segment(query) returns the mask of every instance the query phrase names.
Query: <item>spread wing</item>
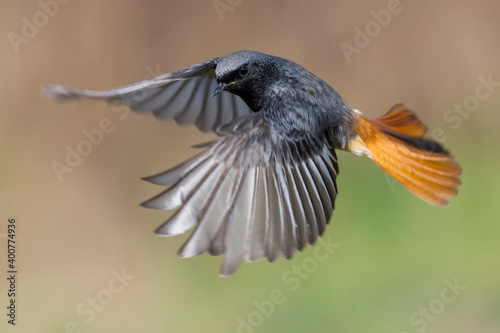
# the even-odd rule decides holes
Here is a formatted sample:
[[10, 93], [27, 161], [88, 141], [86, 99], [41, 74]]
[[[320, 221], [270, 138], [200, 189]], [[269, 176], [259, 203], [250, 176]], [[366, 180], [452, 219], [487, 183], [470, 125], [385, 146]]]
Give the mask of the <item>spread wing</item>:
[[143, 207], [166, 210], [179, 208], [171, 218], [156, 230], [157, 235], [167, 236], [178, 235], [196, 228], [179, 252], [180, 257], [193, 257], [207, 251], [212, 255], [225, 255], [221, 269], [221, 276], [233, 275], [243, 260], [252, 261], [265, 257], [272, 262], [283, 256], [290, 258], [307, 244], [312, 244], [324, 231], [331, 215], [337, 193], [336, 180], [338, 169], [335, 153], [323, 139], [309, 135], [299, 141], [285, 138], [271, 131], [260, 113], [237, 120], [225, 127], [225, 132], [232, 132], [231, 136], [220, 138], [196, 156], [174, 168], [145, 179], [156, 184], [170, 186], [167, 190], [143, 204]]
[[217, 84], [215, 76], [215, 67], [221, 58], [215, 58], [205, 62], [147, 80], [125, 86], [103, 91], [95, 91], [55, 85], [42, 85], [42, 90], [46, 96], [55, 99], [62, 100], [88, 98], [93, 99], [99, 99], [127, 104], [132, 110], [150, 112], [159, 119], [173, 119], [177, 123], [183, 125], [194, 125], [203, 132], [216, 131], [220, 126], [228, 123], [237, 117], [251, 115], [251, 110], [238, 96], [228, 93], [221, 93], [212, 98], [211, 95]]

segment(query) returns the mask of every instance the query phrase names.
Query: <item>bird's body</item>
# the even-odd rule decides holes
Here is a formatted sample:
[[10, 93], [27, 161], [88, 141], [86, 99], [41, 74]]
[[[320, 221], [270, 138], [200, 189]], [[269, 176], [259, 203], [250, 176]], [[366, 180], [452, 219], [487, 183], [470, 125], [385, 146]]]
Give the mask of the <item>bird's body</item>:
[[162, 235], [177, 235], [197, 227], [179, 253], [182, 257], [191, 257], [207, 251], [214, 255], [226, 254], [220, 274], [231, 275], [245, 259], [251, 261], [266, 257], [272, 262], [282, 255], [289, 259], [307, 244], [312, 244], [324, 231], [332, 213], [337, 192], [336, 180], [338, 169], [335, 149], [367, 155], [413, 192], [434, 204], [447, 204], [450, 196], [456, 195], [461, 170], [450, 155], [437, 143], [423, 138], [427, 130], [414, 114], [400, 105], [381, 118], [370, 120], [351, 110], [337, 92], [322, 80], [299, 65], [289, 60], [252, 51], [239, 51], [224, 57], [220, 57], [142, 82], [106, 91], [93, 91], [50, 85], [43, 88], [47, 95], [55, 99], [94, 98], [126, 103], [135, 111], [150, 111], [158, 118], [172, 118], [180, 124], [193, 124], [203, 131], [213, 131], [220, 135], [219, 139], [205, 146], [203, 151], [191, 159], [172, 169], [146, 179], [152, 182], [170, 187], [164, 192], [144, 203], [145, 207], [160, 209], [180, 208], [156, 233]]
[[[346, 141], [355, 136], [354, 130], [355, 116], [337, 92], [325, 82], [301, 66], [289, 60], [252, 51], [239, 51], [222, 59], [216, 69], [216, 74], [221, 82], [228, 85], [228, 91], [236, 94], [242, 98], [252, 111], [262, 113], [266, 123], [272, 128], [273, 132], [281, 134], [293, 140], [299, 137], [310, 134], [318, 136], [326, 135], [336, 149], [346, 149]], [[252, 65], [252, 72], [247, 75], [261, 78], [265, 76], [265, 80], [256, 80], [250, 76], [249, 81], [255, 83], [250, 85], [243, 82], [242, 87], [234, 87], [232, 73], [237, 72], [238, 68], [243, 63], [248, 63], [248, 59], [256, 59], [255, 63], [263, 65]], [[219, 65], [225, 69], [218, 71]]]

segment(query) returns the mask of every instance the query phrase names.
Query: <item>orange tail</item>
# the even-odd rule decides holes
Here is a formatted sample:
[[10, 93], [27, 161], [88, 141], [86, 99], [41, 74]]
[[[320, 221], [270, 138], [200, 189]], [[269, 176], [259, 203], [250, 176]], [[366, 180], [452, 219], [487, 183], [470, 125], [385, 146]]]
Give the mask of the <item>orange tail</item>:
[[406, 109], [404, 105], [398, 104], [391, 109], [386, 115], [376, 119], [368, 119], [359, 115], [356, 129], [357, 137], [349, 143], [348, 150], [354, 153], [366, 155], [412, 192], [423, 199], [435, 205], [449, 205], [449, 197], [458, 195], [458, 187], [461, 183], [460, 178], [462, 170], [451, 155], [437, 142], [423, 138], [427, 131], [426, 126], [422, 124], [412, 111]]

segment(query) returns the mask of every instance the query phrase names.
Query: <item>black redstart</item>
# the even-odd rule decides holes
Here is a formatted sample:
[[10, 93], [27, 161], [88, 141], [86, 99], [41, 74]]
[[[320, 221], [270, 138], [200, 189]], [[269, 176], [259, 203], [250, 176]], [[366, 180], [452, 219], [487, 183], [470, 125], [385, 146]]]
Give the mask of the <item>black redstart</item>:
[[232, 275], [244, 260], [253, 261], [266, 257], [271, 263], [283, 255], [289, 259], [307, 244], [313, 244], [324, 231], [332, 213], [337, 192], [336, 178], [339, 172], [335, 148], [369, 157], [417, 196], [435, 205], [448, 205], [450, 196], [456, 196], [462, 169], [441, 145], [423, 137], [428, 130], [413, 113], [399, 103], [381, 118], [367, 119], [359, 111], [349, 108], [337, 92], [326, 83], [299, 65], [289, 60], [252, 51], [238, 51], [227, 56], [215, 58], [180, 70], [126, 86], [105, 91], [93, 91], [46, 84], [41, 88], [48, 97], [60, 100], [87, 98], [125, 103], [134, 111], [150, 111], [158, 118], [173, 119], [181, 125], [193, 124], [202, 131], [213, 131], [220, 136], [217, 140], [203, 146], [204, 150], [189, 160], [169, 170], [145, 179], [153, 183], [169, 187], [163, 193], [144, 203], [144, 207], [165, 210], [179, 208], [171, 218], [155, 231], [160, 236], [180, 235], [195, 227], [194, 231], [178, 253], [182, 257], [192, 257], [207, 251], [212, 255], [225, 254], [220, 275]]

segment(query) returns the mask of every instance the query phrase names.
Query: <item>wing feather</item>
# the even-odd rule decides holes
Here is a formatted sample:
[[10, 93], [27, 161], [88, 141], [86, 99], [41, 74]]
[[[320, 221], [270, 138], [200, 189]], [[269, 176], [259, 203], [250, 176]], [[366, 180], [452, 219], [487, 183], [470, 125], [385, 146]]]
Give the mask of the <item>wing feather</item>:
[[199, 255], [208, 250], [211, 242], [218, 231], [222, 222], [220, 214], [226, 207], [231, 194], [230, 190], [234, 187], [234, 177], [228, 177], [229, 168], [225, 168], [223, 172], [217, 181], [213, 190], [207, 199], [207, 204], [200, 215], [200, 220], [195, 230], [190, 237], [179, 251], [179, 256], [184, 257], [190, 257]]
[[293, 214], [293, 210], [289, 193], [289, 188], [285, 174], [286, 170], [284, 166], [276, 168], [277, 178], [278, 201], [279, 205], [281, 230], [281, 250], [285, 257], [288, 259], [292, 258], [295, 252], [294, 250], [297, 246], [296, 233], [296, 222]]
[[267, 179], [265, 170], [268, 166], [257, 166], [256, 168], [255, 189], [254, 196], [252, 200], [253, 219], [250, 226], [250, 231], [247, 235], [247, 261], [255, 261], [265, 257], [266, 252], [264, 244], [265, 244], [266, 227], [268, 207], [269, 203], [267, 191]]
[[307, 220], [305, 211], [304, 207], [305, 203], [301, 199], [296, 179], [295, 180], [294, 173], [291, 168], [288, 164], [286, 167], [287, 168], [286, 173], [288, 188], [288, 193], [290, 197], [290, 203], [294, 218], [294, 234], [295, 246], [298, 251], [302, 250], [307, 243], [307, 237], [306, 233], [307, 225]]
[[302, 175], [304, 179], [304, 184], [308, 193], [311, 197], [312, 201], [312, 207], [311, 211], [314, 212], [315, 219], [316, 220], [312, 223], [316, 225], [316, 238], [322, 234], [326, 227], [327, 218], [325, 215], [325, 210], [323, 206], [323, 202], [320, 195], [319, 191], [316, 187], [315, 181], [308, 164], [307, 161], [302, 161], [300, 164], [300, 170]]
[[[204, 207], [207, 205], [212, 193], [217, 189], [218, 183], [217, 179], [221, 177], [223, 173], [221, 166], [217, 166], [211, 168], [208, 174], [201, 178], [199, 184], [196, 184], [183, 202], [183, 206], [166, 222], [155, 231], [156, 234], [162, 236], [169, 236], [181, 234], [189, 230], [199, 223], [200, 217], [200, 207]], [[175, 193], [176, 189], [172, 186], [168, 191], [159, 197], [166, 196], [170, 190]]]
[[269, 168], [266, 173], [267, 178], [266, 187], [268, 202], [268, 209], [266, 219], [266, 233], [265, 246], [267, 259], [271, 262], [273, 262], [280, 258], [281, 252], [280, 219], [279, 210], [278, 195], [274, 168]]
[[158, 119], [172, 119], [181, 125], [194, 125], [203, 132], [211, 131], [216, 132], [218, 128], [230, 122], [237, 117], [247, 116], [252, 113], [250, 109], [239, 97], [229, 93], [223, 92], [212, 98], [212, 94], [217, 84], [215, 73], [215, 69], [221, 58], [214, 58], [207, 61], [173, 72], [150, 79], [124, 86], [100, 91], [82, 89], [58, 85], [48, 84], [42, 85], [42, 92], [49, 98], [60, 100], [83, 99], [99, 99], [128, 105], [133, 111], [150, 112]]
[[149, 177], [144, 177], [143, 180], [159, 185], [169, 186], [174, 184], [180, 180], [182, 176], [183, 176], [191, 170], [195, 168], [205, 161], [210, 158], [209, 151], [205, 151], [190, 159], [179, 165], [175, 167], [165, 171]]
[[332, 212], [337, 191], [335, 181], [338, 170], [335, 156], [324, 141], [314, 138], [300, 143], [278, 135], [257, 118], [253, 118], [229, 124], [227, 129], [237, 132], [208, 144], [203, 152], [173, 169], [148, 178], [152, 182], [171, 186], [164, 192], [143, 204], [149, 208], [170, 209], [181, 206], [177, 212], [156, 231], [161, 235], [176, 235], [195, 228], [179, 252], [180, 257], [193, 257], [207, 251], [212, 255], [224, 255], [220, 273], [224, 277], [233, 274], [244, 260], [255, 261], [265, 257], [271, 263], [282, 257], [290, 259], [307, 244], [313, 244], [324, 231]]
[[248, 229], [248, 208], [246, 205], [250, 202], [253, 182], [255, 175], [255, 171], [253, 168], [249, 170], [245, 169], [240, 170], [236, 187], [233, 196], [228, 204], [227, 215], [228, 213], [227, 228], [225, 236], [225, 255], [223, 263], [221, 267], [221, 276], [227, 276], [232, 275], [244, 260], [245, 254], [244, 240]]
[[[329, 194], [327, 186], [324, 181], [320, 170], [314, 160], [310, 158], [307, 162], [308, 168], [312, 177], [316, 190], [317, 188], [318, 195], [321, 201], [321, 205], [323, 209], [325, 220], [325, 224], [321, 226], [323, 228], [320, 233], [321, 234], [324, 230], [329, 221], [330, 216], [333, 210], [332, 203], [331, 204], [332, 199]], [[323, 172], [327, 172], [325, 169]]]
[[142, 206], [146, 208], [151, 208], [165, 210], [177, 208], [185, 203], [199, 188], [208, 177], [212, 175], [214, 170], [217, 166], [211, 158], [210, 158], [205, 161], [186, 173], [185, 175], [170, 188], [153, 198], [143, 203]]

